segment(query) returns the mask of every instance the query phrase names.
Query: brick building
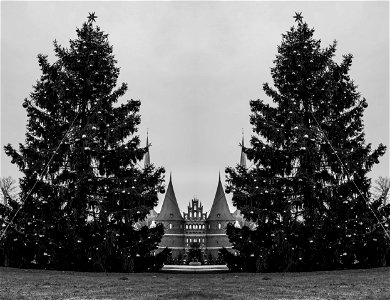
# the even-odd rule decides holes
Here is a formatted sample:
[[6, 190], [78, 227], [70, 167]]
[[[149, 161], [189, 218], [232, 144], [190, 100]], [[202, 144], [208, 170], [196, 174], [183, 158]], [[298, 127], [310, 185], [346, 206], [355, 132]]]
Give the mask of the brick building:
[[[219, 249], [223, 247], [229, 249], [233, 249], [226, 234], [226, 227], [228, 223], [233, 223], [237, 226], [249, 225], [237, 209], [232, 215], [229, 209], [220, 176], [219, 177], [216, 191], [210, 213], [204, 212], [203, 206], [197, 198], [192, 199], [188, 205], [186, 212], [181, 213], [177, 201], [173, 186], [172, 177], [170, 174], [168, 187], [163, 202], [160, 213], [157, 214], [153, 209], [150, 215], [144, 220], [145, 225], [160, 223], [164, 224], [165, 233], [158, 247], [162, 249], [166, 247], [172, 249], [172, 257], [176, 258], [179, 256], [185, 257], [186, 252], [189, 250], [191, 243], [198, 242], [205, 258], [207, 258], [211, 255], [215, 260], [218, 256]], [[244, 140], [242, 140], [241, 150], [240, 165], [246, 167], [246, 159], [244, 151], [243, 153]], [[145, 166], [150, 163], [150, 156], [148, 151], [145, 156]]]

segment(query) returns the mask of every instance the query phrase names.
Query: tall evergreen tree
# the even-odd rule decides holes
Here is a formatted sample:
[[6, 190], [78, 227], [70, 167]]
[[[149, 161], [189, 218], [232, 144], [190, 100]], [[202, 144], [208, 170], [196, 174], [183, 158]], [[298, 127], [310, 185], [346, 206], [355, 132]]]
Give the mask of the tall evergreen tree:
[[138, 164], [147, 150], [139, 146], [140, 140], [136, 134], [140, 119], [139, 111], [140, 101], [130, 100], [119, 105], [118, 101], [125, 93], [128, 86], [124, 83], [117, 88], [119, 70], [106, 34], [93, 24], [97, 16], [93, 13], [77, 32], [77, 38], [70, 41], [70, 48], [61, 47], [55, 40], [54, 49], [57, 59], [52, 65], [44, 55], [37, 55], [42, 74], [29, 98], [24, 99], [23, 107], [27, 110], [28, 120], [25, 144], [19, 144], [18, 152], [9, 144], [4, 147], [6, 153], [25, 175], [20, 181], [24, 202], [2, 241], [4, 248], [9, 250], [9, 261], [16, 266], [33, 266], [69, 269], [126, 270], [134, 265], [131, 261], [137, 254], [148, 255], [146, 249], [155, 249], [164, 232], [162, 226], [140, 232], [133, 227], [134, 223], [143, 219], [158, 202], [157, 193], [162, 187], [164, 168], [155, 168], [152, 164], [143, 168]]
[[349, 73], [352, 62], [352, 54], [344, 55], [341, 64], [334, 61], [336, 41], [325, 49], [321, 48], [320, 41], [313, 37], [314, 31], [303, 20], [299, 12], [295, 16], [297, 24], [284, 34], [272, 69], [273, 87], [266, 82], [262, 88], [274, 103], [269, 104], [261, 100], [250, 101], [251, 112], [250, 121], [256, 134], [251, 139], [251, 147], [245, 150], [249, 159], [253, 160], [255, 167], [248, 169], [243, 167], [227, 168], [229, 190], [233, 191], [233, 202], [246, 218], [257, 222], [258, 226], [245, 245], [239, 230], [231, 226], [228, 230], [229, 237], [238, 250], [248, 249], [248, 245], [254, 243], [253, 253], [259, 258], [260, 270], [325, 269], [343, 267], [380, 265], [389, 246], [385, 231], [371, 210], [368, 204], [370, 183], [367, 174], [387, 148], [381, 144], [374, 150], [365, 141], [362, 118], [367, 102], [359, 93]]

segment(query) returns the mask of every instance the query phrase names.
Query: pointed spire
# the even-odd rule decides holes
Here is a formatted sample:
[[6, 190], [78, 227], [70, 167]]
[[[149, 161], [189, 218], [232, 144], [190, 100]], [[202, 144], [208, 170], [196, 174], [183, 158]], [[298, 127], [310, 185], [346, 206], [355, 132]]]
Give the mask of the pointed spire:
[[220, 172], [219, 175], [219, 179], [217, 188], [214, 200], [208, 217], [207, 220], [235, 221], [235, 220], [230, 212], [222, 185], [220, 176]]
[[147, 132], [146, 147], [147, 150], [144, 156], [144, 168], [147, 168], [150, 164], [150, 156], [149, 149], [148, 134], [148, 130], [147, 128]]
[[165, 196], [161, 210], [156, 220], [157, 221], [179, 220], [182, 221], [183, 219], [176, 198], [173, 187], [172, 180], [172, 174], [170, 174], [169, 184]]
[[246, 168], [246, 154], [244, 152], [244, 129], [242, 132], [242, 138], [241, 149], [240, 166]]

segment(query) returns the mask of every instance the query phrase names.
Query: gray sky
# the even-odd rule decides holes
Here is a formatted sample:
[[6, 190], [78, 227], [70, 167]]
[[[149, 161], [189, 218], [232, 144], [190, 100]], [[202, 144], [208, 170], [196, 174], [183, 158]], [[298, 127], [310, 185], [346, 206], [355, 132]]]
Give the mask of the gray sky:
[[[144, 147], [148, 127], [152, 162], [167, 169], [167, 180], [172, 171], [173, 183], [180, 208], [184, 210], [191, 199], [196, 195], [204, 205], [206, 210], [210, 209], [216, 191], [219, 171], [224, 184], [226, 166], [236, 166], [240, 157], [241, 132], [244, 127], [246, 142], [253, 132], [249, 123], [250, 99], [268, 99], [261, 90], [264, 82], [272, 83], [270, 73], [281, 37], [294, 23], [293, 15], [297, 11], [303, 13], [304, 20], [315, 30], [315, 38], [322, 39], [322, 47], [329, 45], [335, 38], [338, 42], [336, 61], [340, 62], [342, 54], [353, 53], [354, 59], [350, 74], [359, 87], [358, 91], [366, 98], [369, 105], [364, 114], [366, 141], [376, 146], [381, 142], [389, 146], [389, 2], [158, 2], [7, 2], [1, 1], [1, 146], [7, 143], [15, 145], [24, 141], [26, 114], [22, 106], [23, 99], [28, 96], [40, 74], [36, 57], [38, 53], [48, 54], [50, 62], [54, 61], [52, 42], [57, 39], [62, 46], [69, 47], [69, 40], [76, 37], [75, 27], [80, 27], [90, 12], [96, 12], [98, 26], [107, 33], [121, 72], [118, 83], [127, 82], [130, 88], [123, 99], [141, 99], [141, 122], [139, 133]], [[21, 176], [1, 150], [1, 176]], [[389, 175], [389, 157], [388, 152], [371, 173], [372, 178]], [[159, 210], [164, 196], [160, 196]], [[227, 195], [231, 209], [231, 196]]]

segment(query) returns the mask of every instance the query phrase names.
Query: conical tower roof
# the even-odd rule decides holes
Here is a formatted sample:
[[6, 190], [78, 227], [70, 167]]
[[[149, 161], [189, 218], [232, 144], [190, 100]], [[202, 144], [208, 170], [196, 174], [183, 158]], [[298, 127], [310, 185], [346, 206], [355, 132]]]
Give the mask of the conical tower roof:
[[219, 180], [214, 200], [208, 217], [207, 220], [213, 220], [236, 221], [230, 212], [225, 195], [222, 185], [221, 180], [219, 174]]
[[160, 212], [156, 219], [156, 221], [178, 220], [182, 221], [183, 220], [184, 220], [182, 216], [177, 202], [172, 183], [172, 177], [170, 174], [170, 179], [166, 194], [165, 195], [164, 201]]

